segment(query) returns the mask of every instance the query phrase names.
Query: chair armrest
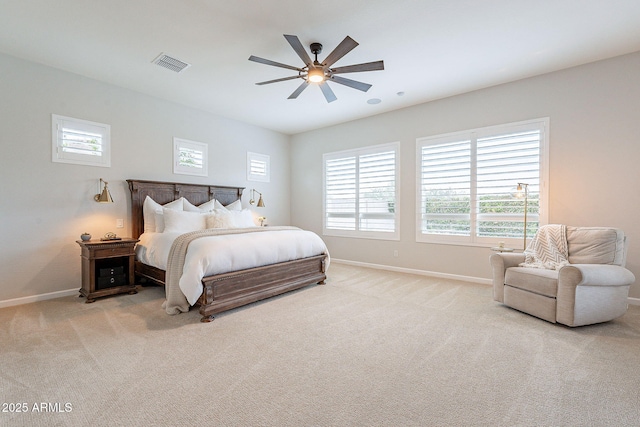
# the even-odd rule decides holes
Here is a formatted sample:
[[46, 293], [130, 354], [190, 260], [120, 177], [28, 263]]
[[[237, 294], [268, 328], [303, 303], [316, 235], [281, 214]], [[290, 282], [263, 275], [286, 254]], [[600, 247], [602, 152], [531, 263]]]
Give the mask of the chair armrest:
[[559, 271], [558, 280], [556, 318], [557, 322], [570, 326], [577, 326], [602, 322], [610, 320], [620, 316], [626, 311], [629, 287], [635, 280], [635, 275], [625, 268], [617, 265], [589, 264], [573, 264], [562, 267]]
[[632, 272], [625, 268], [617, 265], [591, 264], [573, 264], [560, 268], [559, 275], [558, 286], [626, 286], [635, 283], [635, 277]]
[[504, 302], [503, 291], [506, 268], [515, 267], [520, 263], [525, 262], [525, 257], [523, 253], [497, 253], [490, 256], [490, 263], [492, 268], [493, 282], [493, 297], [495, 301]]

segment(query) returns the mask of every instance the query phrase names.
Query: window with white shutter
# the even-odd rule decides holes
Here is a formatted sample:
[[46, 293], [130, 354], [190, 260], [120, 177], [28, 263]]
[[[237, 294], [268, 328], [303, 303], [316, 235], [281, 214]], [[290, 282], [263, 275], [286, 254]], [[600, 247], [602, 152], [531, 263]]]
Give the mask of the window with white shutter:
[[208, 176], [208, 145], [205, 143], [191, 141], [174, 137], [173, 141], [174, 145], [174, 166], [173, 170], [174, 174], [179, 174], [203, 176]]
[[270, 156], [268, 155], [250, 152], [247, 152], [247, 180], [251, 181], [270, 182]]
[[527, 184], [527, 238], [533, 237], [539, 225], [546, 220], [547, 204], [546, 179], [548, 118], [419, 139], [417, 141], [418, 171], [417, 230], [416, 241], [492, 245], [501, 242], [515, 248], [522, 248], [524, 233], [524, 193], [517, 191], [518, 183]]
[[324, 220], [323, 231], [325, 235], [345, 236], [394, 240], [399, 239], [399, 142], [358, 149], [324, 154]]
[[52, 161], [56, 162], [105, 167], [110, 167], [110, 125], [52, 114]]

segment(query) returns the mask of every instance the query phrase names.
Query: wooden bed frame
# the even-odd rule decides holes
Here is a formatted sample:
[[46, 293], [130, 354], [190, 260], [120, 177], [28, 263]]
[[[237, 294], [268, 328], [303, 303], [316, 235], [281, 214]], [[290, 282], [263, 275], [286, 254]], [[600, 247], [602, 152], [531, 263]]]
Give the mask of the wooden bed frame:
[[[316, 283], [324, 285], [325, 277], [326, 254], [311, 257], [228, 273], [210, 276], [203, 278], [204, 291], [197, 303], [200, 307], [201, 322], [211, 322], [214, 318], [214, 314]], [[132, 229], [132, 237], [137, 238], [144, 232], [143, 204], [147, 195], [161, 205], [183, 197], [196, 206], [213, 199], [217, 200], [225, 206], [241, 198], [244, 187], [233, 187], [136, 180], [127, 180], [131, 195]], [[142, 263], [136, 260], [135, 265], [135, 276], [150, 280], [161, 285], [165, 284], [165, 271]]]

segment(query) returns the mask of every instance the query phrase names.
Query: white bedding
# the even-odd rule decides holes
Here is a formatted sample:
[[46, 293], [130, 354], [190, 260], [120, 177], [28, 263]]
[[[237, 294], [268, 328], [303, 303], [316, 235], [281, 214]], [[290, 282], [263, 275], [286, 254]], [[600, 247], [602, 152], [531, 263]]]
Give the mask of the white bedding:
[[[318, 235], [310, 231], [294, 229], [267, 231], [261, 229], [250, 233], [209, 236], [202, 237], [192, 241], [189, 245], [179, 286], [190, 306], [195, 304], [203, 291], [202, 277], [303, 258], [321, 254], [328, 254], [327, 247]], [[182, 233], [168, 233], [143, 233], [136, 247], [136, 254], [139, 261], [166, 271], [169, 253], [174, 240]]]

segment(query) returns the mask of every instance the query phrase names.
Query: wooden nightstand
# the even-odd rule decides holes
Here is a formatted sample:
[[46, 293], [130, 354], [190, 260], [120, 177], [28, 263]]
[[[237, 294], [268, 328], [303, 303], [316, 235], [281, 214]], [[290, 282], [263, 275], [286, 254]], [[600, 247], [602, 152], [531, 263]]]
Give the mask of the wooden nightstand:
[[87, 297], [86, 303], [92, 303], [98, 297], [124, 293], [134, 294], [138, 292], [135, 287], [134, 266], [135, 255], [134, 248], [139, 239], [123, 238], [121, 240], [103, 241], [98, 240], [82, 241], [75, 241], [81, 246], [82, 270], [82, 286], [79, 291], [81, 296]]

